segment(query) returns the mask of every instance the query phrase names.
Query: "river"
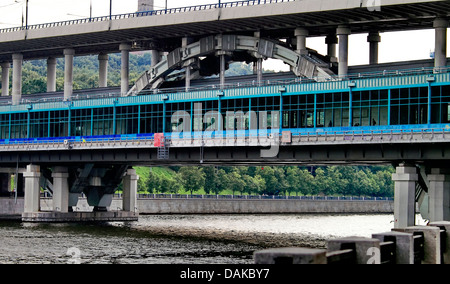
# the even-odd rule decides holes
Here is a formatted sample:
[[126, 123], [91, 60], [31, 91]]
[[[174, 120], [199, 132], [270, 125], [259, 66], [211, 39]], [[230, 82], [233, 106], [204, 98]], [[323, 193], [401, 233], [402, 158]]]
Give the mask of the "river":
[[[327, 240], [335, 237], [356, 236], [370, 237], [372, 233], [379, 233], [392, 230], [393, 224], [393, 216], [388, 214], [372, 215], [302, 215], [159, 215], [141, 216], [139, 222], [129, 223], [80, 224], [28, 224], [17, 222], [0, 222], [0, 263], [46, 263], [50, 264], [67, 263], [105, 264], [113, 263], [176, 264], [251, 264], [254, 251], [271, 247], [299, 246], [324, 248]], [[424, 221], [418, 218], [419, 225]]]

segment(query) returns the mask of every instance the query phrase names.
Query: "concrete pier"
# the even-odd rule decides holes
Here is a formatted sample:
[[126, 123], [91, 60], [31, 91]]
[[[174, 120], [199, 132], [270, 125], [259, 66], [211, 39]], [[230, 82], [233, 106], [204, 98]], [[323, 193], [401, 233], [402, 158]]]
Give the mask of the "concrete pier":
[[99, 86], [100, 88], [105, 87], [107, 87], [108, 71], [108, 65], [109, 55], [105, 53], [100, 53], [98, 57], [99, 63]]
[[73, 92], [73, 67], [75, 51], [72, 49], [65, 49], [64, 52], [65, 60], [64, 91], [64, 100], [67, 101], [71, 100], [71, 99]]
[[414, 226], [415, 224], [415, 206], [416, 202], [415, 197], [415, 193], [416, 183], [418, 180], [417, 168], [413, 166], [403, 164], [396, 168], [396, 173], [392, 175], [392, 178], [395, 183], [394, 202], [394, 224], [395, 228]]
[[9, 62], [4, 62], [1, 64], [2, 72], [2, 91], [1, 96], [9, 96], [9, 83], [10, 79], [9, 77], [11, 65]]
[[47, 60], [47, 92], [56, 92], [56, 68], [57, 62], [56, 58], [52, 57], [49, 57]]
[[22, 95], [22, 75], [23, 55], [21, 54], [14, 54], [12, 55], [13, 63], [13, 67], [12, 88], [12, 103], [13, 105], [17, 105], [20, 103]]
[[338, 75], [340, 76], [344, 76], [348, 75], [348, 66], [349, 58], [348, 54], [349, 50], [349, 36], [351, 33], [350, 27], [346, 26], [339, 26], [336, 33], [339, 37], [339, 70]]
[[125, 96], [128, 92], [129, 88], [129, 54], [131, 49], [131, 45], [129, 44], [123, 43], [122, 45], [121, 43], [119, 48], [121, 52], [121, 94]]

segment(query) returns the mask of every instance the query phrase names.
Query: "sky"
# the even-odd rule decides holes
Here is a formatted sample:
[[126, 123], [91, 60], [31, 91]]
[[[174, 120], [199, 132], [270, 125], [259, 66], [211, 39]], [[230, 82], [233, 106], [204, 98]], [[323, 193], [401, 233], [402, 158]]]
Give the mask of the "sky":
[[[109, 15], [110, 0], [29, 0], [29, 25], [51, 22], [70, 20], [81, 18], [88, 18], [90, 15], [90, 7], [92, 2], [92, 17]], [[381, 33], [382, 41], [379, 45], [379, 59], [380, 63], [421, 59], [430, 59], [430, 52], [434, 50], [434, 30], [426, 30], [406, 32]], [[25, 8], [25, 0], [0, 0], [0, 28], [14, 27], [22, 25], [22, 18]], [[359, 65], [368, 64], [369, 58], [369, 45], [367, 42], [367, 34], [356, 34], [350, 36], [349, 53], [349, 65]], [[112, 13], [116, 14], [131, 13], [137, 11], [137, 0], [112, 0]], [[219, 2], [214, 0], [167, 0], [168, 8], [214, 3]], [[307, 47], [317, 50], [320, 54], [326, 54], [326, 46], [324, 37], [307, 38]], [[269, 68], [284, 70], [289, 68], [278, 62], [272, 60], [265, 63], [265, 68]], [[163, 9], [165, 6], [165, 0], [155, 0], [155, 9]], [[223, 2], [233, 2], [233, 0], [220, 0]], [[448, 42], [448, 50], [450, 50], [450, 40]], [[450, 33], [448, 30], [448, 38], [450, 39]]]

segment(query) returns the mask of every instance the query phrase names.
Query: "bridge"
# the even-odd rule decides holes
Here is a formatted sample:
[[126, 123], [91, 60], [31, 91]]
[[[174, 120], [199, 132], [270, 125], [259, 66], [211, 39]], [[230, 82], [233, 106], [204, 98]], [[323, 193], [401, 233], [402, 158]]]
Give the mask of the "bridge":
[[[418, 201], [423, 215], [434, 222], [450, 219], [450, 190], [448, 164], [450, 153], [450, 69], [446, 51], [450, 2], [435, 0], [385, 0], [380, 7], [377, 1], [281, 0], [243, 1], [118, 15], [20, 27], [0, 30], [0, 60], [2, 64], [2, 86], [8, 86], [12, 62], [12, 94], [4, 87], [0, 104], [0, 151], [2, 192], [8, 195], [10, 175], [16, 173], [15, 194], [25, 194], [24, 220], [36, 221], [44, 215], [46, 221], [53, 214], [70, 216], [80, 194], [84, 193], [98, 218], [111, 218], [106, 211], [119, 184], [123, 183], [124, 197], [123, 212], [113, 218], [137, 218], [136, 205], [137, 174], [130, 167], [137, 165], [264, 165], [391, 164], [397, 166], [395, 181], [395, 226], [399, 228], [415, 225], [415, 206]], [[385, 64], [378, 63], [378, 46], [383, 32], [434, 28], [436, 36], [434, 60]], [[74, 55], [99, 54], [99, 89], [73, 91], [73, 61]], [[22, 96], [21, 71], [23, 60], [48, 59], [47, 94]], [[348, 66], [348, 46], [350, 34], [368, 33], [370, 65], [356, 67]], [[151, 50], [153, 66], [131, 85], [129, 79], [129, 52]], [[107, 86], [108, 53], [121, 53], [121, 89]], [[239, 61], [254, 63], [254, 75], [230, 79], [224, 76], [230, 63]], [[268, 58], [280, 59], [291, 67], [291, 72], [276, 75], [262, 73], [262, 61]], [[53, 192], [54, 213], [40, 212], [39, 193], [41, 187]], [[64, 92], [56, 92], [55, 60], [58, 56], [65, 59]], [[327, 54], [323, 55], [307, 47], [307, 38], [326, 35]]]

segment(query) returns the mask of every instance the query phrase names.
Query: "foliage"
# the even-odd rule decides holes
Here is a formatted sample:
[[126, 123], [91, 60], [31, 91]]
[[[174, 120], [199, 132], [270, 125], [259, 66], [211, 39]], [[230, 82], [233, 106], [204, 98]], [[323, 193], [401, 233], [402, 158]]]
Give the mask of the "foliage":
[[221, 194], [278, 195], [311, 195], [393, 197], [393, 183], [391, 177], [394, 171], [392, 167], [379, 166], [375, 167], [337, 166], [309, 168], [293, 166], [265, 166], [263, 167], [186, 167], [152, 168], [150, 172], [145, 168], [139, 168], [138, 174], [142, 175], [138, 185], [140, 192], [157, 193]]

